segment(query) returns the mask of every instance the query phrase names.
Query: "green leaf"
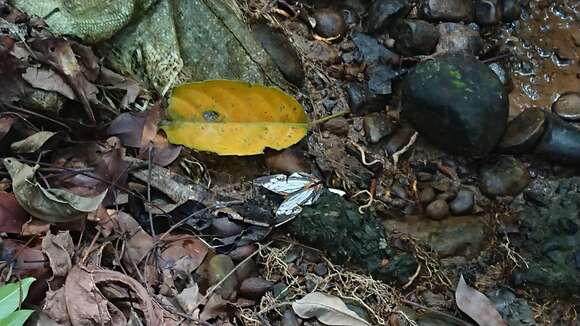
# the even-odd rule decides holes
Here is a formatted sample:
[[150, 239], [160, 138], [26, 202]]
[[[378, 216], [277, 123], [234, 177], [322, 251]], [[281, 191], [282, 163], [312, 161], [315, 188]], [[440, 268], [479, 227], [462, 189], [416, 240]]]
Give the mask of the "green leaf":
[[[14, 311], [19, 308], [21, 301], [27, 296], [30, 285], [36, 280], [31, 277], [26, 278], [19, 282], [6, 284], [6, 285], [0, 288], [0, 319], [6, 318]], [[0, 322], [0, 325], [5, 325], [4, 323]]]
[[34, 311], [35, 310], [19, 310], [13, 312], [7, 317], [3, 319], [0, 319], [0, 325], [5, 326], [20, 326], [24, 325], [26, 321]]

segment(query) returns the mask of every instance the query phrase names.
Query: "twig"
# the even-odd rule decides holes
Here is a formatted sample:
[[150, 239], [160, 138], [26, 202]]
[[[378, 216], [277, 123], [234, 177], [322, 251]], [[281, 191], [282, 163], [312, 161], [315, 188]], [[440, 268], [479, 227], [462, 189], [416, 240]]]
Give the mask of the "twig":
[[[148, 154], [148, 170], [147, 191], [147, 199], [148, 203], [151, 203], [151, 184], [150, 182], [152, 174], [152, 159], [153, 145], [152, 147], [150, 143], [149, 145]], [[149, 205], [148, 210], [150, 229], [151, 235], [155, 238], [156, 234], [153, 223], [153, 218], [152, 214], [151, 207]]]
[[343, 111], [327, 116], [314, 120], [311, 122], [310, 122], [309, 126], [312, 127], [330, 120], [346, 115], [347, 114], [351, 112], [349, 111]]

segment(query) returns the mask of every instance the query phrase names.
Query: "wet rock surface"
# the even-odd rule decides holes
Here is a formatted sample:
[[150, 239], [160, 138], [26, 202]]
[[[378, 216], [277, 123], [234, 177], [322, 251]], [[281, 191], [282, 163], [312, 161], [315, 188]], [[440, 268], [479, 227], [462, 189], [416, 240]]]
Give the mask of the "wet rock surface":
[[398, 52], [404, 56], [427, 55], [434, 52], [439, 40], [439, 32], [433, 24], [420, 20], [399, 20], [392, 29], [391, 33], [394, 37], [396, 42], [395, 45]]
[[473, 58], [454, 55], [426, 61], [416, 66], [414, 70], [405, 77], [402, 94], [402, 114], [421, 135], [440, 148], [451, 153], [476, 156], [483, 156], [489, 153], [499, 141], [507, 125], [508, 107], [507, 94], [495, 74], [485, 65]]
[[530, 152], [538, 143], [545, 133], [546, 127], [546, 116], [543, 110], [538, 108], [531, 108], [521, 113], [509, 122], [505, 132], [498, 146], [499, 151], [512, 154], [518, 154]]
[[574, 177], [569, 179], [557, 180], [536, 180], [525, 193], [525, 201], [514, 203], [514, 207], [520, 211], [521, 227], [522, 234], [518, 238], [517, 246], [523, 251], [530, 264], [530, 268], [526, 270], [521, 270], [513, 274], [513, 280], [517, 285], [530, 284], [558, 293], [568, 295], [576, 295], [580, 289], [580, 267], [578, 263], [578, 254], [580, 250], [580, 243], [578, 235], [580, 227], [580, 218], [578, 214], [580, 207], [580, 178]]
[[480, 177], [480, 185], [482, 192], [489, 196], [513, 196], [517, 195], [523, 191], [530, 181], [530, 177], [527, 168], [518, 160], [512, 157], [501, 157], [496, 160], [484, 164], [480, 169], [479, 173]]
[[368, 141], [372, 143], [377, 143], [387, 136], [391, 134], [394, 130], [394, 126], [392, 122], [386, 115], [377, 113], [373, 113], [364, 117], [363, 122], [363, 127]]
[[368, 11], [368, 30], [371, 32], [379, 32], [384, 31], [397, 19], [406, 16], [410, 10], [410, 6], [406, 0], [374, 0]]
[[465, 54], [478, 55], [482, 49], [483, 43], [482, 39], [478, 31], [466, 25], [458, 23], [442, 23], [437, 26], [440, 36], [440, 38], [436, 48], [436, 53], [447, 53], [451, 54], [455, 53], [460, 54]]
[[472, 1], [456, 0], [421, 0], [419, 3], [419, 12], [427, 19], [433, 21], [447, 21], [449, 22], [464, 21], [468, 22], [472, 20], [474, 10]]
[[447, 203], [444, 199], [438, 199], [434, 201], [433, 201], [427, 205], [426, 210], [426, 214], [430, 219], [437, 220], [441, 220], [448, 216], [449, 216], [449, 207]]
[[570, 92], [572, 93], [566, 93], [561, 95], [558, 99], [552, 106], [552, 111], [560, 117], [565, 120], [570, 121], [580, 121], [580, 93]]
[[450, 211], [455, 215], [467, 215], [472, 213], [474, 207], [475, 201], [475, 197], [474, 199], [475, 194], [470, 190], [462, 189], [457, 194], [455, 198], [449, 203]]
[[552, 114], [546, 114], [547, 118], [547, 130], [535, 149], [535, 153], [546, 160], [566, 164], [577, 164], [580, 160], [580, 129], [562, 120], [558, 117]]

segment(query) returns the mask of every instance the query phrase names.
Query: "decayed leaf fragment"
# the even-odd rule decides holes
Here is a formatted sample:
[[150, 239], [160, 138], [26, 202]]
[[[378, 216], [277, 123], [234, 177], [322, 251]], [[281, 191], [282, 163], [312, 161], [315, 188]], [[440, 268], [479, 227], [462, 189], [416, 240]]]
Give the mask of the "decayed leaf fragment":
[[82, 197], [61, 189], [50, 188], [48, 189], [43, 188], [34, 178], [35, 168], [29, 166], [20, 162], [14, 158], [5, 158], [3, 162], [12, 179], [13, 191], [18, 201], [23, 208], [32, 215], [37, 218], [52, 223], [56, 223], [72, 221], [84, 217], [87, 213], [95, 211], [99, 206], [106, 195], [107, 190], [94, 197]]
[[308, 294], [301, 299], [291, 304], [295, 313], [300, 317], [305, 319], [316, 318], [321, 322], [327, 325], [341, 325], [364, 326], [371, 325], [368, 322], [359, 316], [353, 311], [349, 309], [346, 305], [340, 298], [320, 292], [313, 292]]
[[455, 296], [457, 307], [474, 320], [480, 326], [507, 326], [507, 323], [502, 318], [492, 302], [483, 294], [475, 289], [472, 288], [467, 285], [462, 275], [461, 276], [456, 289]]
[[239, 81], [214, 80], [181, 85], [173, 90], [168, 111], [170, 122], [162, 127], [171, 143], [184, 145], [197, 150], [214, 152], [220, 155], [250, 155], [261, 154], [266, 147], [280, 150], [295, 144], [305, 136], [309, 125], [304, 109], [295, 99], [278, 89]]

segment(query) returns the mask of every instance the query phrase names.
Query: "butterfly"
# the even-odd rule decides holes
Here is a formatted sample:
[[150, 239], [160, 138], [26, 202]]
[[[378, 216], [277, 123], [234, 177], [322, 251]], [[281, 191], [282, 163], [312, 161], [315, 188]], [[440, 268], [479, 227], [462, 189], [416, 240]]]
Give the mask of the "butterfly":
[[[254, 184], [261, 186], [280, 195], [286, 196], [286, 198], [276, 210], [276, 217], [275, 226], [277, 227], [290, 221], [302, 212], [302, 207], [314, 204], [323, 192], [324, 186], [321, 180], [310, 174], [301, 172], [297, 172], [288, 176], [281, 174], [260, 177], [254, 180]], [[336, 189], [328, 189], [343, 196], [344, 192]]]

